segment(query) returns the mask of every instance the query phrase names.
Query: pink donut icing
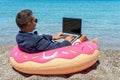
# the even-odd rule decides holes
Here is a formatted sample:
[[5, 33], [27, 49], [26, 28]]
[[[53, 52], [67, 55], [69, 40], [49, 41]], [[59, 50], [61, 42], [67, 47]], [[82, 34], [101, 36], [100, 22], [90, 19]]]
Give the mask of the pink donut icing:
[[84, 42], [78, 45], [69, 46], [55, 49], [42, 52], [31, 54], [26, 53], [20, 50], [19, 50], [18, 46], [15, 47], [10, 54], [10, 56], [14, 58], [18, 63], [22, 63], [28, 61], [32, 61], [40, 63], [44, 63], [56, 58], [61, 58], [70, 59], [74, 58], [79, 55], [81, 54], [85, 54], [90, 55], [96, 50], [98, 49], [97, 45], [92, 42], [88, 41]]

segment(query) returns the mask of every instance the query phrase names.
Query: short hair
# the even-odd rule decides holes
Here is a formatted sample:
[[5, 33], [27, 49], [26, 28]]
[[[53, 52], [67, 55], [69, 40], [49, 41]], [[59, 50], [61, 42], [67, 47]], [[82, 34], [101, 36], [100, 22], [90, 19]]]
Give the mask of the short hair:
[[25, 27], [28, 22], [32, 22], [32, 17], [30, 16], [34, 14], [33, 13], [31, 10], [27, 9], [20, 11], [16, 16], [16, 23], [20, 29], [24, 27], [24, 25]]

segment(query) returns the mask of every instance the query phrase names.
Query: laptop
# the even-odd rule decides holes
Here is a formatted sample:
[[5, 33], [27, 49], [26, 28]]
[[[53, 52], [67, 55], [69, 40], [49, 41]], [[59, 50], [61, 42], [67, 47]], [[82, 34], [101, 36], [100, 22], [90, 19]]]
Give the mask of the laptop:
[[70, 35], [74, 37], [73, 41], [72, 42], [72, 43], [78, 39], [81, 35], [82, 21], [82, 19], [74, 18], [69, 18], [63, 17], [62, 27], [63, 37], [63, 38], [56, 40], [60, 42], [61, 42], [65, 40], [65, 37], [70, 36]]

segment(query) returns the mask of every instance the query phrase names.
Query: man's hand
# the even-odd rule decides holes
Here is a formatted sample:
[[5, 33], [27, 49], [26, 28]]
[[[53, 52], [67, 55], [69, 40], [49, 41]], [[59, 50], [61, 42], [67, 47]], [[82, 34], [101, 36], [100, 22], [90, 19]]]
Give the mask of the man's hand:
[[61, 32], [58, 33], [54, 35], [53, 36], [54, 41], [55, 40], [59, 39], [63, 37], [63, 33]]
[[70, 42], [75, 38], [72, 36], [68, 36], [64, 39]]

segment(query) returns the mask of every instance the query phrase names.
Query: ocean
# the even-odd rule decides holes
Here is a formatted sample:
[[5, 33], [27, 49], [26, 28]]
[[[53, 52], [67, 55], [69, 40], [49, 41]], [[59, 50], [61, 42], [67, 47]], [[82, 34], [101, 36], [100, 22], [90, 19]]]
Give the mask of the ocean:
[[19, 30], [15, 22], [16, 14], [20, 11], [24, 9], [29, 9], [33, 11], [34, 15], [38, 20], [37, 26], [36, 30], [41, 34], [55, 34], [62, 31], [62, 18], [64, 17], [77, 18], [81, 18], [82, 20], [82, 33], [87, 35], [89, 39], [90, 40], [91, 40], [96, 37], [100, 39], [99, 40], [98, 46], [103, 49], [120, 49], [120, 0], [1, 0], [0, 3], [0, 45], [4, 45], [9, 44], [9, 45], [14, 44], [16, 44], [15, 37]]

